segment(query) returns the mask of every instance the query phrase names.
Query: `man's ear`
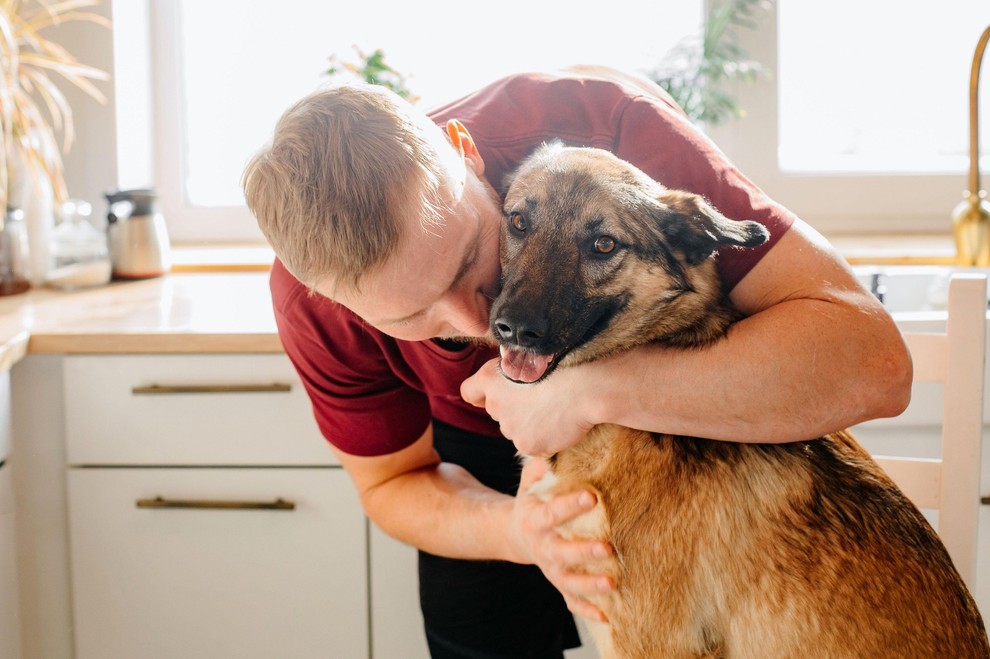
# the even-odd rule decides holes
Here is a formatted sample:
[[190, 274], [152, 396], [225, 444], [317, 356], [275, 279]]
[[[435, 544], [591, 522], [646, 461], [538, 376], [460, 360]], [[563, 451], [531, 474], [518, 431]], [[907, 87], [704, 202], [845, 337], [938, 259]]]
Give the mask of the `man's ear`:
[[738, 221], [727, 218], [698, 195], [678, 190], [664, 190], [658, 199], [665, 210], [662, 219], [662, 230], [674, 248], [681, 250], [689, 264], [696, 265], [713, 254], [719, 245], [732, 245], [742, 247], [754, 247], [765, 243], [769, 238], [769, 233], [765, 227], [754, 221]]
[[459, 155], [465, 159], [466, 164], [472, 168], [477, 176], [482, 176], [484, 172], [484, 164], [476, 145], [466, 127], [459, 121], [455, 119], [449, 119], [446, 124], [446, 131], [452, 145]]

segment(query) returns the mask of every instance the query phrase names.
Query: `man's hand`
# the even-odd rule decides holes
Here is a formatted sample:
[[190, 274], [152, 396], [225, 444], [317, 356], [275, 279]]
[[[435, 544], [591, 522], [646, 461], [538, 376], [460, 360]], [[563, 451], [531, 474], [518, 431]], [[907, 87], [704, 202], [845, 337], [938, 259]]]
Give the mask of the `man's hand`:
[[581, 384], [582, 366], [560, 369], [545, 381], [537, 384], [518, 384], [504, 378], [498, 371], [498, 358], [487, 363], [476, 373], [461, 384], [461, 394], [465, 401], [478, 407], [484, 407], [490, 416], [499, 423], [502, 434], [512, 441], [523, 455], [547, 457], [575, 444], [583, 438], [595, 423], [590, 421], [587, 407], [578, 403], [577, 387]]
[[547, 470], [546, 461], [536, 458], [524, 466], [519, 489], [513, 509], [514, 543], [522, 561], [537, 565], [552, 584], [561, 592], [570, 611], [576, 615], [602, 622], [606, 620], [603, 612], [589, 601], [588, 597], [607, 594], [616, 586], [611, 576], [587, 574], [580, 571], [583, 566], [591, 562], [600, 563], [612, 555], [611, 547], [605, 542], [594, 540], [565, 540], [557, 531], [558, 526], [592, 509], [596, 503], [595, 496], [586, 491], [575, 492], [555, 497], [546, 503], [530, 492], [530, 488], [543, 477]]

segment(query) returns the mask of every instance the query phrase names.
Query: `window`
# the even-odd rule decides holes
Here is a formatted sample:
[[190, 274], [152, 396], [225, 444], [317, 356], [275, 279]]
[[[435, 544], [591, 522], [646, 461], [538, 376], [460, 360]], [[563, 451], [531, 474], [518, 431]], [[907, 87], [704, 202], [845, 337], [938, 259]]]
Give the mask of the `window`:
[[[936, 5], [911, 7], [895, 0], [831, 0], [827, 2], [777, 0], [776, 9], [756, 33], [744, 33], [743, 47], [774, 71], [773, 78], [740, 90], [749, 116], [714, 135], [745, 173], [770, 194], [827, 234], [843, 232], [949, 231], [952, 211], [967, 186], [969, 139], [969, 82], [972, 58], [980, 35], [990, 22], [990, 6], [979, 0], [951, 0]], [[982, 154], [990, 154], [988, 94], [984, 83], [981, 98]]]
[[[953, 173], [966, 169], [968, 157], [968, 93], [970, 64], [984, 22], [990, 17], [984, 2], [948, 2], [937, 11], [904, 11], [904, 4], [895, 0], [833, 0], [828, 12], [806, 12], [792, 0], [777, 3], [780, 32], [778, 57], [779, 103], [779, 155], [781, 171], [803, 173]], [[845, 47], [833, 48], [840, 38]]]
[[[707, 0], [661, 3], [615, 0], [591, 19], [568, 3], [507, 0], [482, 12], [448, 0], [420, 3], [386, 0], [372, 6], [311, 0], [252, 0], [249, 11], [241, 0], [113, 0], [118, 168], [121, 186], [157, 185], [174, 242], [262, 240], [254, 221], [243, 205], [239, 181], [245, 161], [267, 140], [278, 117], [292, 102], [328, 80], [324, 73], [331, 52], [348, 61], [357, 47], [367, 52], [382, 47], [388, 62], [404, 73], [424, 108], [469, 91], [509, 71], [577, 63], [602, 63], [639, 71], [651, 70], [680, 39], [697, 31]], [[778, 0], [755, 31], [741, 30], [741, 47], [773, 73], [756, 84], [737, 87], [747, 117], [710, 130], [713, 138], [752, 180], [824, 232], [948, 231], [951, 213], [966, 186], [968, 162], [968, 84], [972, 55], [981, 32], [990, 22], [990, 7], [980, 0], [950, 0], [931, 7], [908, 8], [901, 0]], [[990, 123], [983, 121], [983, 154], [990, 154]], [[990, 114], [987, 100], [981, 114]]]
[[[158, 186], [174, 241], [262, 238], [244, 205], [239, 178], [248, 159], [267, 141], [279, 116], [293, 102], [329, 80], [325, 74], [331, 52], [344, 61], [354, 60], [355, 46], [368, 53], [382, 47], [388, 62], [407, 76], [411, 90], [420, 97], [419, 105], [426, 108], [467, 93], [503, 74], [527, 68], [544, 68], [579, 63], [600, 63], [642, 70], [654, 68], [677, 40], [696, 31], [702, 22], [702, 1], [671, 3], [661, 10], [634, 0], [614, 0], [591, 20], [570, 3], [508, 0], [481, 11], [469, 3], [441, 0], [428, 3], [386, 0], [371, 5], [310, 0], [252, 0], [249, 7], [241, 0], [155, 0], [147, 10], [136, 10], [134, 0], [116, 0], [113, 11], [116, 30], [134, 36], [135, 44], [117, 43], [116, 50], [135, 54], [117, 58], [124, 65], [140, 59], [147, 24], [152, 25], [154, 69], [154, 157], [142, 173]], [[129, 170], [134, 185], [142, 168], [136, 165]], [[125, 123], [140, 126], [140, 116]], [[117, 110], [127, 116], [131, 105]], [[142, 104], [132, 104], [138, 114]]]

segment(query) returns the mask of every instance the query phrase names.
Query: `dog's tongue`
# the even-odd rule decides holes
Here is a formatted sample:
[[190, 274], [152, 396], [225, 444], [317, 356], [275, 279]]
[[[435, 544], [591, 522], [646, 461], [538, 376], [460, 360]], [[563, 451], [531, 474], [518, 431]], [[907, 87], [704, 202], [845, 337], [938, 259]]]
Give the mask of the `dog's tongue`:
[[536, 382], [546, 372], [553, 357], [552, 355], [537, 355], [518, 349], [501, 346], [500, 350], [501, 358], [500, 367], [504, 375], [513, 380], [526, 383]]

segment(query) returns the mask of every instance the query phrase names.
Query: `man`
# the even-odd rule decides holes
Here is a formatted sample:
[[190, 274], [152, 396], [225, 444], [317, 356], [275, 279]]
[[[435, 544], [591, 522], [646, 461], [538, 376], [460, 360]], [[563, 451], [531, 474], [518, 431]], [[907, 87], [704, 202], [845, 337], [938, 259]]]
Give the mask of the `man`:
[[[367, 513], [383, 530], [420, 549], [420, 590], [428, 640], [434, 657], [557, 657], [576, 642], [570, 611], [598, 620], [603, 616], [584, 596], [614, 587], [607, 578], [575, 571], [582, 562], [611, 550], [601, 542], [561, 540], [553, 527], [594, 505], [591, 493], [576, 493], [542, 504], [525, 493], [542, 471], [538, 460], [519, 473], [514, 451], [545, 456], [574, 443], [594, 424], [608, 421], [647, 430], [738, 441], [778, 442], [806, 439], [874, 417], [897, 415], [909, 401], [910, 359], [892, 320], [819, 236], [742, 176], [655, 85], [645, 80], [597, 67], [561, 73], [511, 76], [432, 112], [428, 118], [380, 87], [341, 87], [315, 93], [289, 110], [278, 123], [272, 143], [250, 163], [243, 177], [247, 200], [278, 257], [270, 279], [280, 335], [310, 394], [319, 426], [355, 483]], [[510, 383], [496, 373], [495, 351], [485, 343], [462, 340], [488, 336], [488, 308], [499, 287], [498, 244], [502, 177], [538, 145], [550, 139], [611, 150], [666, 185], [702, 194], [728, 217], [761, 221], [771, 232], [768, 244], [753, 250], [724, 250], [717, 256], [720, 274], [732, 301], [748, 317], [734, 325], [726, 339], [701, 352], [649, 346], [558, 373], [536, 387]]]

